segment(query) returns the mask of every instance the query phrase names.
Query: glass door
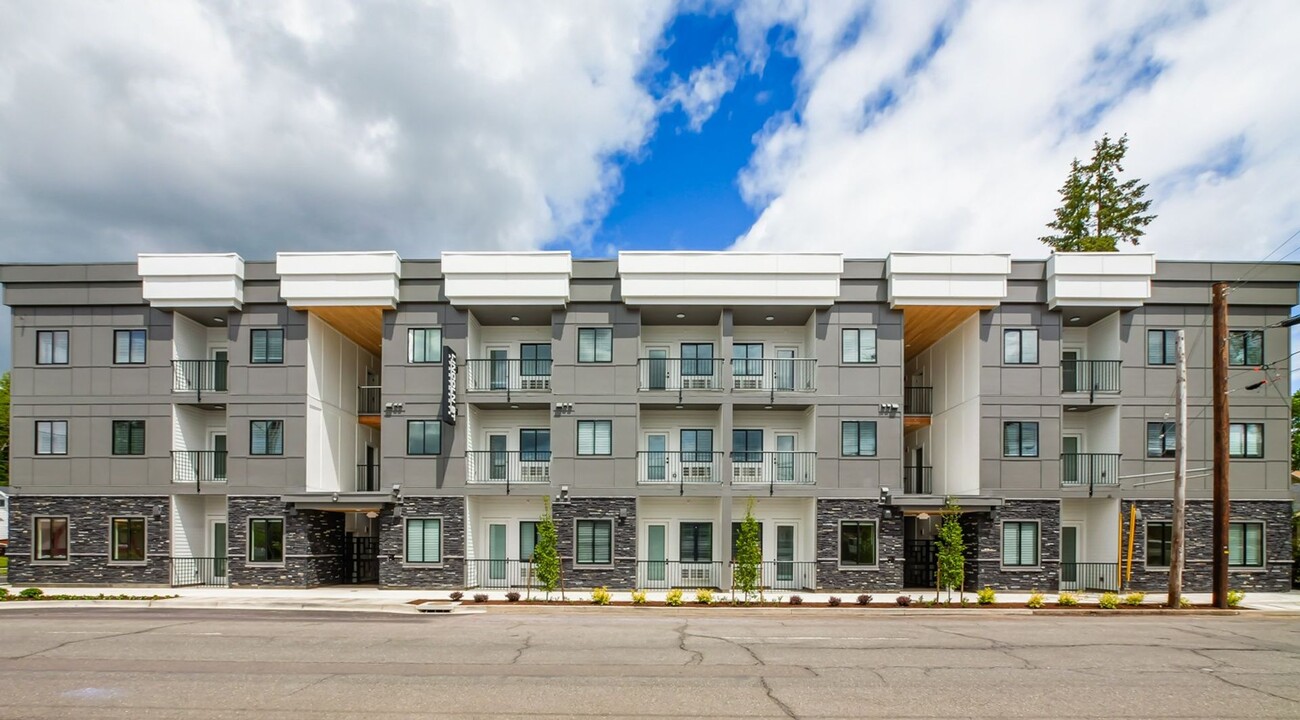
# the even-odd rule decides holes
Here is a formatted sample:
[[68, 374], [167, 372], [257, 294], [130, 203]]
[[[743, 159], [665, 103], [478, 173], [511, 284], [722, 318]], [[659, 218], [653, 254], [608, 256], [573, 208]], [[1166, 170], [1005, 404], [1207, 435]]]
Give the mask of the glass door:
[[666, 579], [666, 563], [667, 559], [666, 544], [666, 524], [649, 524], [647, 528], [648, 539], [647, 556], [647, 581], [662, 582]]
[[1068, 485], [1077, 484], [1083, 481], [1083, 475], [1080, 471], [1082, 437], [1077, 435], [1063, 435], [1062, 440], [1062, 483]]
[[795, 483], [795, 461], [796, 435], [788, 433], [779, 433], [775, 435], [776, 447], [776, 461], [775, 466], [777, 483]]
[[797, 353], [796, 348], [777, 348], [777, 360], [774, 374], [775, 390], [792, 391], [796, 389], [796, 365], [795, 360]]
[[507, 531], [507, 525], [503, 523], [493, 523], [488, 526], [489, 540], [488, 554], [490, 559], [489, 568], [489, 579], [498, 581], [506, 579]]
[[651, 390], [663, 390], [667, 388], [668, 370], [668, 350], [664, 348], [650, 348], [646, 351], [648, 356], [647, 379], [647, 388]]
[[225, 349], [212, 350], [212, 359], [215, 360], [213, 375], [214, 384], [213, 388], [217, 391], [227, 391], [228, 351]]
[[509, 378], [508, 350], [504, 349], [489, 349], [490, 369], [490, 389], [495, 390], [502, 390], [507, 389]]
[[1078, 574], [1078, 526], [1063, 525], [1061, 529], [1061, 576], [1063, 583], [1076, 583]]
[[212, 468], [213, 473], [212, 478], [217, 481], [225, 481], [227, 478], [226, 461], [227, 455], [227, 435], [223, 432], [219, 433], [214, 433], [211, 438], [212, 442], [213, 455]]
[[1062, 368], [1062, 392], [1075, 392], [1080, 391], [1079, 374], [1079, 361], [1081, 353], [1076, 349], [1066, 349], [1061, 352]]
[[795, 535], [795, 526], [788, 524], [777, 524], [776, 529], [776, 580], [781, 583], [792, 583], [794, 579]]
[[650, 434], [645, 437], [647, 450], [645, 459], [646, 465], [645, 469], [647, 481], [666, 481], [668, 460], [667, 453], [667, 436], [663, 434]]
[[489, 479], [495, 481], [505, 481], [507, 477], [508, 463], [507, 436], [503, 434], [492, 434], [488, 436], [490, 456]]

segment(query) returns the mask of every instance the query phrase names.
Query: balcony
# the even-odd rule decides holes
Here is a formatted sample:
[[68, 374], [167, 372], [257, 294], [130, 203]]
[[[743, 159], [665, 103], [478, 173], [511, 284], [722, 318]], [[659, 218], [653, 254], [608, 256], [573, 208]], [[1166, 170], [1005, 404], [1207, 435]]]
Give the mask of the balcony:
[[358, 387], [357, 415], [360, 423], [373, 427], [379, 427], [382, 413], [382, 387], [378, 385], [364, 385]]
[[1062, 487], [1088, 487], [1091, 495], [1092, 486], [1116, 486], [1120, 485], [1119, 478], [1120, 453], [1062, 453], [1060, 457], [1060, 475]]
[[228, 360], [172, 360], [173, 376], [173, 392], [195, 393], [196, 402], [202, 402], [203, 392], [225, 392], [227, 388]]
[[908, 495], [932, 495], [932, 466], [903, 466], [903, 494]]
[[816, 452], [794, 452], [790, 451], [758, 452], [741, 451], [731, 453], [731, 480], [733, 485], [767, 485], [771, 491], [777, 485], [815, 485]]
[[904, 415], [932, 415], [933, 388], [926, 386], [909, 386], [904, 389]]
[[638, 483], [655, 485], [677, 485], [682, 493], [686, 484], [712, 484], [721, 483], [723, 477], [722, 468], [723, 453], [703, 451], [641, 451], [637, 453], [638, 467]]
[[665, 358], [639, 358], [638, 363], [638, 389], [644, 391], [672, 391], [680, 393], [685, 390], [722, 390], [721, 375], [722, 359]]
[[1062, 393], [1088, 393], [1091, 402], [1097, 394], [1112, 394], [1119, 393], [1121, 388], [1121, 360], [1061, 360], [1061, 381]]
[[540, 392], [549, 393], [551, 388], [552, 361], [547, 359], [524, 360], [520, 359], [481, 359], [465, 361], [468, 392], [505, 392], [508, 400], [513, 392]]
[[487, 451], [466, 451], [467, 483], [472, 484], [504, 485], [508, 494], [512, 485], [518, 484], [535, 485], [549, 484], [550, 480], [550, 467], [551, 453], [547, 451], [521, 451], [487, 450]]
[[373, 463], [369, 464], [358, 464], [355, 489], [358, 492], [378, 492], [380, 489], [380, 467], [378, 463]]
[[195, 483], [197, 487], [205, 483], [227, 483], [227, 450], [172, 450], [173, 483]]
[[736, 391], [777, 392], [812, 392], [816, 390], [816, 380], [817, 360], [802, 358], [778, 358], [774, 359], [731, 359], [732, 389]]

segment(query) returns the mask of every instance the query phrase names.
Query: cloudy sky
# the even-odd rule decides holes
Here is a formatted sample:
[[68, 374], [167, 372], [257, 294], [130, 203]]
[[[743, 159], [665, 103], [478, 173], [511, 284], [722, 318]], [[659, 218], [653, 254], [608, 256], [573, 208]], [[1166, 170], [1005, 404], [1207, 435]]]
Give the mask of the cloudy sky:
[[443, 249], [562, 248], [597, 257], [632, 248], [832, 249], [867, 257], [907, 248], [1005, 251], [1035, 257], [1071, 157], [1087, 155], [1101, 133], [1130, 135], [1129, 174], [1146, 180], [1158, 216], [1143, 244], [1165, 257], [1258, 259], [1300, 227], [1300, 51], [1300, 4], [1290, 0], [1238, 2], [854, 2], [849, 0], [725, 2], [262, 2], [15, 2], [0, 6], [0, 261], [130, 260], [142, 250], [234, 250], [251, 259], [271, 258], [276, 249], [394, 248], [407, 257], [431, 257]]

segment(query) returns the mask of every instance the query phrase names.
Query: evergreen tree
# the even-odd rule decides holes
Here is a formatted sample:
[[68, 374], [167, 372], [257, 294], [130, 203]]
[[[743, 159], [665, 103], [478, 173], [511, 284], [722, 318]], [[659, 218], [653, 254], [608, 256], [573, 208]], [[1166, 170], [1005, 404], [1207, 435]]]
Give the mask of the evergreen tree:
[[936, 544], [937, 560], [938, 587], [948, 591], [949, 599], [953, 588], [964, 589], [964, 579], [965, 547], [960, 519], [961, 509], [951, 497], [945, 503], [943, 518], [940, 527]]
[[561, 570], [558, 549], [558, 536], [551, 510], [550, 497], [544, 497], [544, 512], [539, 520], [537, 541], [533, 553], [533, 561], [536, 568], [536, 577], [541, 588], [546, 591], [548, 600], [551, 593], [559, 587]]
[[1072, 161], [1070, 172], [1060, 191], [1063, 204], [1055, 210], [1055, 219], [1046, 226], [1057, 234], [1041, 237], [1040, 241], [1059, 252], [1099, 252], [1116, 251], [1120, 242], [1137, 245], [1144, 233], [1143, 229], [1157, 217], [1147, 213], [1152, 201], [1143, 199], [1148, 185], [1134, 178], [1120, 183], [1119, 177], [1123, 170], [1122, 162], [1128, 148], [1128, 139], [1126, 135], [1115, 141], [1104, 135], [1094, 146], [1094, 155], [1088, 163], [1082, 165], [1077, 158]]
[[745, 603], [749, 603], [760, 582], [761, 552], [760, 527], [753, 514], [754, 498], [749, 498], [745, 517], [740, 526], [735, 547], [734, 582], [736, 589], [744, 594]]

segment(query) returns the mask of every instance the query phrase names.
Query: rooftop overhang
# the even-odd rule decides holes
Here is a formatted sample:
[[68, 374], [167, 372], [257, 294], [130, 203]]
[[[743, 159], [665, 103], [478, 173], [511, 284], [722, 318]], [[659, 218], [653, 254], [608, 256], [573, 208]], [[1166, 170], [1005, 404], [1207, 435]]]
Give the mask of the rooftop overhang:
[[1006, 296], [1011, 268], [1010, 256], [1004, 254], [949, 253], [927, 252], [893, 252], [886, 258], [886, 273], [888, 280], [888, 296], [891, 307], [918, 306], [935, 306], [989, 308], [998, 306]]
[[142, 253], [137, 256], [137, 273], [141, 277], [143, 298], [153, 307], [168, 309], [205, 308], [238, 310], [242, 308], [243, 300], [244, 260], [236, 253]]
[[395, 251], [363, 251], [359, 252], [279, 252], [276, 257], [276, 271], [280, 276], [280, 295], [289, 306], [296, 308], [335, 307], [370, 307], [390, 309], [397, 306], [401, 268], [401, 259]]
[[841, 253], [684, 252], [626, 251], [619, 253], [618, 264], [622, 299], [629, 305], [712, 305], [723, 306], [746, 305], [827, 307], [834, 304], [840, 293], [840, 280], [844, 270], [843, 257]]
[[1077, 253], [1053, 253], [1048, 259], [1046, 265], [1048, 308], [1073, 307], [1133, 308], [1142, 306], [1152, 295], [1152, 281], [1156, 272], [1156, 260], [1154, 253], [1081, 252]]
[[444, 292], [449, 301], [457, 307], [532, 305], [564, 307], [570, 299], [570, 282], [572, 275], [572, 259], [569, 251], [540, 251], [536, 252], [443, 252], [441, 256], [441, 270], [444, 280]]

